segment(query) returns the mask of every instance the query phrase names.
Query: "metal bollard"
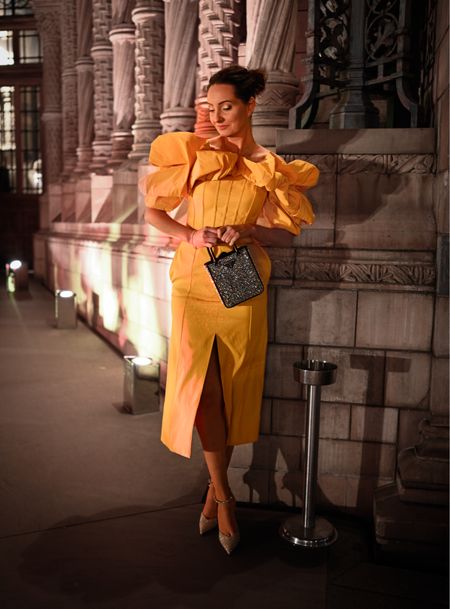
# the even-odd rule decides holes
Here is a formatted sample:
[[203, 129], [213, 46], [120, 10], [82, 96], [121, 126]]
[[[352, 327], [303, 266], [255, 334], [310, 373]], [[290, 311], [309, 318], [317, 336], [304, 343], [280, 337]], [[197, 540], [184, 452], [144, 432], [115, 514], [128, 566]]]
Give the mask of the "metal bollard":
[[333, 384], [336, 379], [337, 365], [328, 362], [317, 360], [303, 360], [294, 364], [294, 376], [295, 380], [307, 386], [307, 426], [305, 452], [306, 460], [304, 479], [304, 502], [301, 517], [295, 516], [288, 518], [280, 527], [280, 536], [294, 545], [310, 548], [327, 547], [337, 540], [337, 533], [333, 525], [323, 518], [315, 518], [315, 498], [316, 492], [320, 413], [321, 386]]

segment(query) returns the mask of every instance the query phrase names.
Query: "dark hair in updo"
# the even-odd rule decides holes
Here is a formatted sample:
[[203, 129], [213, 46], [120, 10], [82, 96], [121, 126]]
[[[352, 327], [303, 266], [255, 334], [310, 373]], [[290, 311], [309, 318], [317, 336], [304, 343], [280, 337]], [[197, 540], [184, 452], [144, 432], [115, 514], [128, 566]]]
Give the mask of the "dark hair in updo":
[[256, 69], [247, 69], [241, 66], [236, 65], [232, 65], [217, 72], [210, 78], [207, 90], [213, 85], [220, 84], [228, 84], [234, 86], [236, 97], [248, 104], [251, 97], [255, 97], [264, 91], [266, 82], [266, 74], [262, 70]]

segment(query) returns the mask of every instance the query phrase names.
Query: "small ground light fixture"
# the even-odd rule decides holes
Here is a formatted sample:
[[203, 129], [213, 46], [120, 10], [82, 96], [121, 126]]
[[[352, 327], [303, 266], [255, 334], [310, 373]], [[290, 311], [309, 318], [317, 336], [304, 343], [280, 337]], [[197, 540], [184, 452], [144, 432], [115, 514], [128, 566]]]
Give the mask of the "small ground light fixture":
[[125, 409], [133, 414], [141, 414], [155, 412], [159, 412], [159, 384], [160, 368], [159, 364], [149, 357], [126, 355], [124, 358], [124, 400], [123, 404]]
[[19, 291], [23, 291], [28, 289], [28, 265], [26, 262], [16, 259], [6, 264], [7, 291], [13, 293]]
[[55, 295], [55, 315], [56, 327], [59, 329], [74, 329], [77, 325], [77, 318], [76, 295], [72, 290], [56, 290]]

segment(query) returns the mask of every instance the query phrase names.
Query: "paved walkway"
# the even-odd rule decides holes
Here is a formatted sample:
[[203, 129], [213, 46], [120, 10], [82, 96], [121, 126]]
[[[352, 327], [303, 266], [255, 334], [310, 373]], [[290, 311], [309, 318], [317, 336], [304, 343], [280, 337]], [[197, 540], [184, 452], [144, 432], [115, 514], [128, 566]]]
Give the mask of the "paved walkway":
[[38, 283], [31, 283], [29, 295], [10, 295], [0, 287], [0, 608], [5, 609], [196, 609], [360, 609], [442, 608], [447, 606], [447, 580], [442, 571], [373, 561], [370, 529], [350, 518], [335, 517], [340, 539], [329, 550], [311, 551], [292, 548], [280, 539], [276, 530], [286, 513], [240, 506], [238, 513], [242, 537], [241, 545], [231, 557], [226, 556], [213, 533], [203, 538], [198, 535], [197, 524], [206, 477], [197, 440], [190, 461], [169, 452], [159, 442], [160, 413], [136, 416], [122, 412], [123, 371], [122, 358], [80, 321], [76, 330], [56, 330], [53, 318], [53, 296]]

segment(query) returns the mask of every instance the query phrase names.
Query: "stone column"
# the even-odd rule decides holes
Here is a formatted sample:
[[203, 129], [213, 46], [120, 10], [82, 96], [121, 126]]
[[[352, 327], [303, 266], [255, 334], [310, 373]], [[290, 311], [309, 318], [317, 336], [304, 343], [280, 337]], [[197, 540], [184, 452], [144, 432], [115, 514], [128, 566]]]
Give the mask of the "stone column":
[[192, 131], [194, 126], [196, 114], [194, 109], [198, 46], [198, 0], [165, 0], [165, 33], [164, 80], [163, 112], [161, 116], [161, 124], [164, 132], [177, 131]]
[[162, 110], [163, 89], [164, 17], [164, 4], [162, 0], [137, 0], [136, 7], [131, 14], [136, 27], [135, 72], [135, 121], [132, 128], [133, 136], [133, 146], [128, 158], [138, 161], [148, 157], [149, 147], [153, 139], [161, 133], [160, 117]]
[[112, 28], [109, 36], [113, 49], [113, 124], [111, 166], [118, 166], [127, 158], [131, 148], [133, 138], [131, 129], [134, 121], [134, 70], [135, 48], [135, 27], [130, 16], [135, 3], [134, 0], [112, 0]]
[[195, 127], [195, 133], [201, 137], [210, 137], [218, 134], [209, 121], [208, 111], [205, 106], [206, 98], [206, 90], [209, 79], [213, 73], [230, 65], [238, 63], [239, 32], [240, 14], [240, 0], [199, 0], [199, 16], [200, 20], [199, 33], [200, 44], [198, 57], [199, 67], [199, 73], [196, 104], [197, 120]]
[[247, 0], [247, 28], [246, 61], [248, 68], [264, 68], [267, 73], [267, 84], [266, 89], [257, 101], [257, 106], [253, 115], [253, 125], [256, 139], [260, 144], [271, 147], [275, 146], [275, 129], [280, 128], [286, 128], [288, 124], [289, 110], [295, 103], [298, 92], [298, 81], [294, 74], [295, 45], [297, 10], [297, 0], [281, 0], [275, 3], [270, 0]]
[[93, 61], [90, 54], [92, 45], [92, 0], [77, 0], [76, 6], [77, 12], [77, 44], [78, 58], [76, 63], [78, 103], [78, 145], [77, 152], [78, 160], [76, 168], [77, 172], [88, 172], [92, 158], [92, 144], [94, 133], [93, 111], [94, 107]]
[[94, 129], [93, 156], [91, 168], [95, 173], [107, 174], [107, 163], [111, 156], [111, 138], [113, 123], [113, 92], [112, 69], [113, 54], [109, 34], [111, 27], [111, 4], [109, 0], [93, 0], [93, 44], [90, 51], [94, 62]]
[[330, 114], [329, 121], [330, 129], [345, 128], [357, 129], [370, 128], [375, 128], [379, 126], [379, 113], [371, 101], [364, 87], [364, 57], [365, 51], [364, 47], [365, 35], [365, 3], [358, 0], [352, 0], [351, 5], [349, 65], [347, 70], [348, 80], [341, 99]]
[[54, 0], [41, 0], [34, 2], [34, 9], [43, 49], [43, 111], [41, 115], [42, 122], [44, 183], [45, 191], [40, 200], [40, 228], [46, 228], [53, 222], [61, 219], [61, 206], [60, 197], [61, 193], [60, 176], [63, 167], [62, 142], [61, 84], [61, 52], [60, 29], [60, 3]]
[[75, 63], [77, 58], [76, 9], [75, 3], [71, 0], [62, 0], [61, 5], [61, 15], [60, 19], [61, 37], [62, 83], [62, 112], [63, 146], [62, 207], [62, 221], [71, 221], [75, 220], [75, 190], [74, 171], [77, 161], [76, 153], [78, 140], [77, 75]]

